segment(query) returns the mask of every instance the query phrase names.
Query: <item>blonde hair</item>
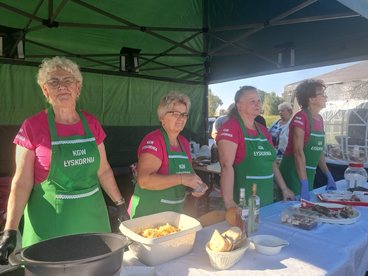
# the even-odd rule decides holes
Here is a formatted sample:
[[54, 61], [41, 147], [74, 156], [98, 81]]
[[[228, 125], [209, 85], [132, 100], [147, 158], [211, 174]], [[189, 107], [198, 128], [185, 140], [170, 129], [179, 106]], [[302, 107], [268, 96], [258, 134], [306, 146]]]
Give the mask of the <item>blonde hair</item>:
[[40, 65], [37, 77], [37, 83], [41, 86], [46, 83], [48, 79], [48, 75], [53, 71], [60, 69], [64, 70], [72, 74], [80, 84], [82, 88], [83, 78], [78, 65], [72, 61], [64, 57], [55, 56], [55, 57], [49, 59], [49, 58], [44, 59]]
[[183, 104], [186, 106], [187, 110], [188, 113], [191, 105], [191, 104], [190, 100], [188, 96], [184, 94], [176, 92], [170, 92], [170, 93], [163, 97], [162, 98], [158, 107], [157, 110], [158, 119], [161, 120], [161, 119], [168, 111], [172, 110], [173, 106], [178, 103]]

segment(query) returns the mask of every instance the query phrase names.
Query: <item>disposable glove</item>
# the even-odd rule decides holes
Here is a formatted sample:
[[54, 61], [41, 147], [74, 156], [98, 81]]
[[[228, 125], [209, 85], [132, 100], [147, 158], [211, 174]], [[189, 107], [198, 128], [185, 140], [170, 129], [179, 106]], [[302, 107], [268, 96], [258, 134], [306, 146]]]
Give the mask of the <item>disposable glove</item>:
[[127, 209], [125, 203], [125, 202], [121, 204], [116, 206], [117, 210], [117, 219], [119, 224], [124, 221], [127, 220], [131, 219], [130, 218], [129, 213], [128, 215]]
[[332, 175], [330, 171], [329, 171], [325, 173], [325, 175], [327, 179], [326, 191], [327, 190], [336, 190], [336, 184]]
[[310, 200], [309, 185], [308, 180], [306, 179], [302, 179], [301, 181], [300, 179], [300, 183], [301, 195], [300, 193], [301, 199], [309, 200], [308, 201]]
[[4, 230], [4, 231], [1, 236], [0, 241], [0, 264], [3, 265], [7, 265], [8, 263], [8, 257], [14, 250], [16, 246], [17, 238], [17, 231], [15, 230]]

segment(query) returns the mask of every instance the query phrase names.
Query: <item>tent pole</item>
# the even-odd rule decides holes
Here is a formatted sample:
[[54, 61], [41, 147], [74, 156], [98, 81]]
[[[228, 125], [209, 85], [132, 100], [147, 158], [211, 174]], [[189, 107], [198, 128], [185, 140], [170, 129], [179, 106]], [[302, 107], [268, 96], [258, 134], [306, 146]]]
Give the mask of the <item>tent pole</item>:
[[204, 99], [203, 104], [204, 130], [204, 141], [200, 141], [200, 144], [208, 144], [209, 137], [208, 128], [208, 85], [209, 81], [210, 65], [208, 53], [209, 48], [208, 50], [209, 43], [208, 42], [209, 38], [208, 13], [209, 13], [208, 8], [208, 0], [202, 0], [203, 22], [203, 51], [206, 55], [206, 57], [203, 66], [204, 64], [204, 78], [203, 76], [204, 84]]

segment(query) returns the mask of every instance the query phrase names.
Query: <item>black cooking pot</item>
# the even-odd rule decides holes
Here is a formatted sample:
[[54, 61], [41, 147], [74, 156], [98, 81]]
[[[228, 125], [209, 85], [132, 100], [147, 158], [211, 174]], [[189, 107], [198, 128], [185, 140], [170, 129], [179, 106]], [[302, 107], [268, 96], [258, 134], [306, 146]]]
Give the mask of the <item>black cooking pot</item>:
[[9, 262], [13, 265], [25, 265], [25, 275], [50, 276], [57, 276], [61, 275], [76, 276], [88, 275], [89, 276], [107, 276], [118, 275], [121, 267], [124, 250], [129, 245], [129, 241], [123, 236], [111, 233], [90, 233], [71, 235], [46, 240], [22, 249], [17, 250], [10, 255]]

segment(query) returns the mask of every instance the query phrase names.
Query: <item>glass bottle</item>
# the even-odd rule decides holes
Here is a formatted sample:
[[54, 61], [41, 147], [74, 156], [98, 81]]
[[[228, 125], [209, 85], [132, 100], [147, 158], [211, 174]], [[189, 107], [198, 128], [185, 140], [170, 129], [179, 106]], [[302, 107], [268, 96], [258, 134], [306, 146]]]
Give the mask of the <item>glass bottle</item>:
[[218, 148], [216, 144], [217, 143], [213, 143], [213, 145], [211, 147], [211, 163], [215, 163], [218, 162]]
[[252, 233], [257, 231], [258, 230], [259, 222], [260, 204], [260, 200], [259, 196], [256, 195], [257, 185], [253, 183], [252, 188], [252, 192], [248, 200], [249, 213], [248, 226], [248, 233]]
[[245, 188], [240, 188], [239, 208], [240, 211], [241, 225], [240, 225], [243, 232], [247, 233], [248, 218], [249, 214], [249, 210], [245, 196]]

